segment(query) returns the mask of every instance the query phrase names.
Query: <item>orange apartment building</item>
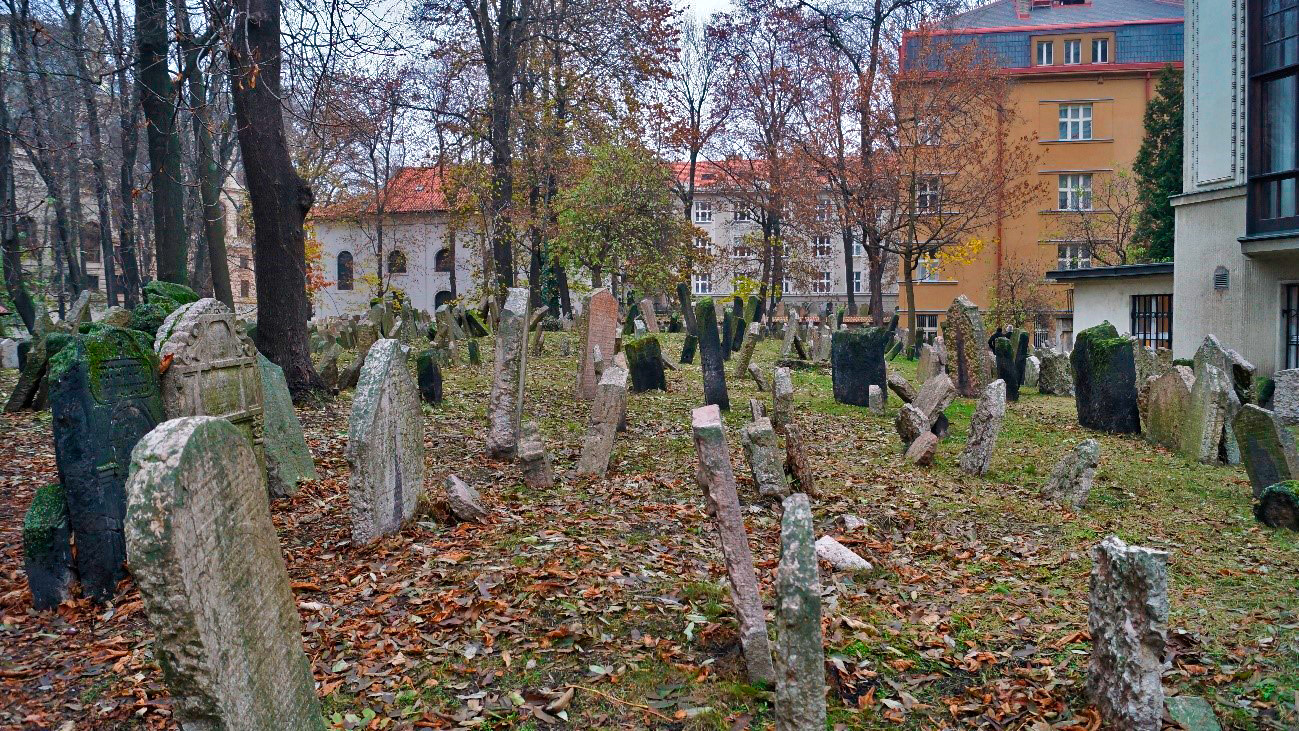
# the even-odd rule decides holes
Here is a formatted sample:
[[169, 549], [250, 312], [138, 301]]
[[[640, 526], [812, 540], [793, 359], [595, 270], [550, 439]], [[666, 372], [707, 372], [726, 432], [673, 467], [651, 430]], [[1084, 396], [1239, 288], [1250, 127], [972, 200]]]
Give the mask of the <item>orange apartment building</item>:
[[[1040, 271], [1091, 267], [1093, 261], [1086, 245], [1067, 237], [1069, 208], [1091, 208], [1091, 190], [1118, 170], [1130, 170], [1144, 135], [1143, 117], [1159, 71], [1169, 65], [1181, 70], [1183, 58], [1183, 6], [1181, 0], [998, 0], [947, 19], [938, 32], [968, 38], [986, 52], [1004, 72], [1013, 76], [1011, 99], [1017, 121], [1005, 134], [1006, 140], [1032, 139], [1037, 159], [1031, 182], [1036, 193], [1031, 205], [1001, 215], [995, 229], [979, 236], [987, 243], [970, 264], [941, 267], [923, 261], [916, 273], [915, 297], [920, 335], [931, 341], [947, 308], [957, 295], [965, 294], [982, 307], [988, 307], [1002, 268], [1019, 262]], [[1036, 334], [1039, 343], [1049, 338], [1069, 348], [1072, 344], [1072, 299], [1069, 285], [1048, 284], [1056, 293], [1058, 308]], [[909, 306], [903, 291], [899, 303], [904, 312]], [[918, 42], [913, 35], [904, 44]]]

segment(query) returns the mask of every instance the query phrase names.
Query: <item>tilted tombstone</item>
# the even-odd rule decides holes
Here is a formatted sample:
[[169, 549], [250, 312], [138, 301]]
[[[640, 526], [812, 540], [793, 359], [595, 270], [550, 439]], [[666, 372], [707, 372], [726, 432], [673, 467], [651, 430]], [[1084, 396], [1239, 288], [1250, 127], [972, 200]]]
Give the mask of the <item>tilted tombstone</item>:
[[1220, 436], [1220, 452], [1227, 464], [1240, 464], [1240, 450], [1230, 426], [1243, 404], [1250, 402], [1253, 394], [1253, 382], [1255, 367], [1234, 350], [1223, 347], [1214, 335], [1207, 335], [1195, 354], [1194, 361], [1197, 371], [1202, 363], [1212, 364], [1224, 372], [1228, 383], [1227, 406], [1224, 429]]
[[[735, 321], [732, 313], [728, 310], [724, 310], [719, 344], [721, 357], [724, 361], [728, 361], [733, 350], [732, 345], [734, 335]], [[697, 320], [699, 314], [697, 310]]]
[[679, 282], [676, 289], [679, 304], [685, 324], [687, 334], [697, 336], [697, 326], [694, 309], [691, 300], [690, 289], [688, 284], [684, 282]]
[[1006, 393], [1004, 381], [998, 379], [985, 387], [972, 415], [967, 443], [960, 455], [959, 462], [961, 469], [968, 474], [979, 475], [986, 473], [989, 468], [1006, 409]]
[[1266, 488], [1274, 484], [1294, 479], [1299, 475], [1299, 431], [1285, 424], [1276, 413], [1248, 403], [1239, 412], [1233, 425], [1233, 433], [1241, 449], [1243, 463], [1249, 477], [1254, 498], [1258, 499]]
[[724, 410], [729, 410], [729, 398], [725, 380], [724, 363], [727, 347], [724, 342], [719, 341], [714, 300], [710, 297], [702, 297], [696, 305], [696, 319], [699, 330], [699, 350], [703, 381], [705, 403], [715, 405]]
[[747, 372], [754, 381], [759, 391], [764, 393], [769, 390], [769, 385], [766, 378], [763, 374], [761, 368], [755, 363], [750, 363], [747, 368]]
[[8, 369], [15, 369], [19, 367], [18, 356], [18, 341], [7, 338], [0, 341], [0, 367]]
[[625, 413], [627, 398], [627, 371], [616, 364], [603, 367], [595, 398], [593, 401], [588, 424], [588, 429], [576, 469], [577, 474], [603, 477], [607, 472], [617, 431]]
[[826, 725], [825, 675], [820, 587], [811, 509], [807, 494], [796, 493], [784, 498], [781, 525], [781, 548], [775, 583], [777, 595], [775, 661], [776, 683], [775, 714], [777, 731], [807, 731], [824, 729]]
[[947, 367], [955, 375], [954, 382], [959, 395], [969, 398], [977, 397], [989, 380], [990, 364], [987, 348], [987, 337], [978, 307], [966, 295], [959, 295], [947, 311], [946, 320], [943, 325], [944, 340], [947, 351]]
[[785, 473], [776, 434], [769, 419], [755, 416], [754, 421], [744, 426], [741, 432], [742, 442], [755, 485], [760, 495], [767, 497], [782, 497], [790, 493], [785, 478]]
[[1129, 338], [1119, 336], [1114, 326], [1107, 322], [1084, 330], [1076, 336], [1074, 349], [1069, 357], [1074, 376], [1075, 401], [1079, 424], [1084, 427], [1110, 433], [1137, 433], [1140, 429], [1133, 347], [1134, 341]]
[[645, 325], [646, 330], [650, 333], [656, 333], [661, 332], [655, 311], [655, 305], [651, 298], [646, 297], [641, 300], [640, 305], [640, 316]]
[[631, 387], [634, 394], [656, 389], [666, 391], [667, 387], [661, 348], [658, 335], [646, 335], [626, 340], [623, 350], [627, 358], [631, 380]]
[[133, 330], [105, 327], [94, 333], [73, 338], [50, 362], [49, 375], [56, 458], [77, 548], [76, 564], [84, 594], [100, 601], [109, 598], [125, 574], [122, 568], [125, 551], [123, 524], [126, 507], [125, 487], [132, 450], [140, 439], [165, 418], [157, 372], [158, 361]]
[[307, 445], [301, 423], [293, 406], [291, 395], [282, 369], [258, 353], [257, 358], [263, 389], [264, 445], [269, 490], [272, 497], [286, 497], [295, 494], [300, 481], [317, 479], [313, 458]]
[[779, 433], [783, 433], [785, 427], [793, 421], [793, 397], [794, 391], [790, 369], [786, 367], [778, 367], [773, 371], [772, 386], [772, 417], [773, 428]]
[[371, 347], [360, 375], [349, 420], [349, 433], [345, 453], [351, 472], [349, 484], [353, 541], [360, 544], [399, 530], [403, 522], [413, 514], [424, 478], [423, 422], [415, 380], [410, 374], [399, 341], [385, 338]]
[[577, 384], [577, 397], [588, 401], [595, 397], [599, 376], [595, 373], [593, 353], [597, 346], [607, 355], [613, 353], [617, 330], [618, 305], [616, 300], [607, 288], [598, 288], [590, 294], [584, 306], [581, 319], [582, 327], [582, 346], [581, 361]]
[[526, 341], [529, 310], [529, 290], [525, 288], [509, 288], [504, 306], [500, 310], [499, 320], [496, 330], [495, 357], [493, 368], [493, 379], [489, 399], [489, 428], [486, 440], [488, 454], [496, 458], [513, 457], [516, 448], [522, 407], [527, 355]]
[[1182, 442], [1183, 421], [1188, 407], [1195, 378], [1191, 369], [1184, 366], [1174, 366], [1172, 370], [1156, 378], [1150, 379], [1144, 390], [1139, 404], [1142, 432], [1148, 441], [1174, 451], [1180, 449]]
[[757, 344], [762, 340], [762, 327], [760, 323], [753, 322], [748, 327], [745, 339], [738, 356], [734, 369], [735, 378], [740, 379], [747, 373]]
[[70, 331], [75, 333], [82, 324], [91, 322], [91, 313], [90, 304], [91, 290], [87, 289], [82, 291], [69, 310], [68, 315], [65, 321]]
[[1194, 380], [1182, 419], [1180, 453], [1189, 460], [1210, 464], [1218, 463], [1220, 448], [1223, 441], [1223, 430], [1227, 420], [1229, 393], [1231, 388], [1226, 372], [1207, 362], [1197, 364]]
[[860, 406], [870, 406], [869, 388], [872, 384], [880, 389], [882, 400], [887, 401], [888, 380], [884, 352], [891, 337], [889, 331], [883, 328], [864, 328], [834, 332], [832, 337], [827, 330], [823, 337], [832, 338], [831, 361], [834, 399], [838, 402]]
[[155, 634], [154, 652], [172, 697], [174, 718], [183, 729], [220, 729], [224, 731], [321, 731], [325, 728], [310, 666], [302, 644], [300, 619], [262, 482], [261, 469], [244, 434], [221, 417], [187, 417], [169, 421], [147, 434], [133, 454], [126, 528], [127, 549], [133, 575]]
[[798, 315], [792, 311], [788, 316], [784, 330], [781, 350], [780, 354], [782, 358], [788, 358], [793, 350], [795, 340], [798, 334], [799, 326]]
[[215, 299], [207, 298], [183, 306], [167, 317], [156, 336], [154, 348], [160, 358], [171, 362], [161, 377], [164, 409], [168, 419], [190, 416], [217, 416], [227, 419], [246, 435], [265, 476], [263, 395], [260, 369], [257, 363], [257, 350], [247, 335], [236, 326], [234, 314], [225, 304]]

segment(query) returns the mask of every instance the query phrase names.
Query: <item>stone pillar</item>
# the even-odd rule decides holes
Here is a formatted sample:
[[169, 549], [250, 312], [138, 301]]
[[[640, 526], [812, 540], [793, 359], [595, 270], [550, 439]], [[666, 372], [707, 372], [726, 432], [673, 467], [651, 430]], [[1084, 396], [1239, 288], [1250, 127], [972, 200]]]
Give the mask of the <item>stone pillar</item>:
[[777, 731], [808, 731], [824, 729], [826, 725], [825, 676], [818, 566], [810, 505], [806, 494], [796, 493], [785, 498], [781, 527], [781, 554], [776, 577], [777, 604], [776, 677], [775, 717]]
[[262, 381], [264, 426], [264, 446], [269, 491], [272, 497], [287, 497], [296, 493], [299, 481], [317, 479], [313, 458], [306, 442], [302, 426], [294, 407], [282, 369], [258, 353], [257, 360]]
[[549, 457], [545, 451], [544, 442], [535, 421], [527, 420], [521, 424], [517, 452], [525, 483], [531, 488], [548, 488], [553, 486], [553, 474]]
[[1165, 664], [1168, 610], [1167, 552], [1136, 546], [1129, 546], [1112, 534], [1093, 549], [1088, 618], [1093, 643], [1087, 677], [1087, 693], [1098, 708], [1105, 726], [1126, 731], [1160, 731], [1164, 699], [1161, 677]]
[[997, 377], [1005, 382], [1008, 401], [1017, 402], [1019, 395], [1019, 381], [1018, 369], [1014, 347], [1010, 339], [1002, 337], [994, 340], [994, 352]]
[[[751, 551], [745, 529], [719, 408], [714, 404], [694, 409], [692, 415], [692, 427], [698, 459], [696, 477], [714, 511], [715, 520], [730, 582], [733, 607], [739, 622], [741, 643], [750, 681], [755, 684], [770, 684], [775, 678], [763, 609]], [[707, 318], [701, 310], [698, 320], [701, 331], [708, 328], [712, 313], [709, 308]]]
[[773, 397], [772, 410], [772, 421], [774, 429], [779, 433], [783, 433], [786, 427], [793, 422], [794, 403], [793, 399], [794, 391], [790, 369], [786, 367], [779, 367], [774, 370], [772, 385], [772, 393]]
[[831, 361], [834, 399], [838, 402], [860, 406], [869, 406], [869, 386], [874, 385], [879, 388], [885, 401], [888, 378], [884, 355], [892, 334], [884, 328], [866, 328], [840, 331], [829, 334], [828, 329], [819, 327], [823, 339], [831, 338]]
[[588, 430], [584, 438], [583, 447], [576, 469], [577, 474], [602, 477], [607, 473], [616, 434], [626, 409], [628, 372], [621, 367], [612, 364], [604, 368], [591, 409]]
[[735, 378], [742, 379], [748, 370], [756, 345], [762, 338], [761, 324], [755, 322], [748, 325], [747, 334], [734, 367]]
[[729, 410], [729, 398], [725, 382], [724, 363], [727, 344], [718, 340], [717, 325], [714, 300], [709, 297], [703, 297], [697, 304], [696, 317], [699, 330], [699, 347], [705, 399], [705, 404], [716, 405], [721, 409]]
[[577, 381], [577, 397], [588, 401], [594, 398], [599, 377], [595, 371], [593, 350], [598, 347], [609, 358], [614, 351], [614, 346], [617, 335], [617, 318], [618, 308], [617, 301], [607, 288], [597, 288], [586, 299], [581, 317], [582, 343], [582, 350], [580, 354], [580, 368]]
[[998, 379], [985, 387], [971, 418], [970, 430], [966, 446], [962, 452], [959, 460], [962, 470], [969, 474], [982, 475], [988, 470], [1006, 409], [1006, 391], [1004, 381]]
[[1025, 331], [1019, 331], [1017, 341], [1013, 344], [1016, 346], [1015, 357], [1017, 383], [1016, 388], [1016, 393], [1018, 393], [1018, 387], [1026, 384], [1026, 380], [1027, 360], [1031, 350], [1029, 333]]
[[1138, 433], [1140, 428], [1133, 340], [1119, 336], [1114, 326], [1106, 322], [1084, 330], [1076, 336], [1074, 349], [1069, 356], [1074, 378], [1075, 399], [1079, 424], [1084, 427], [1111, 433]]
[[528, 288], [510, 288], [496, 329], [495, 358], [493, 366], [493, 380], [488, 404], [489, 426], [486, 442], [488, 455], [498, 459], [512, 457], [516, 446], [523, 399], [524, 375], [526, 371], [526, 345], [529, 299]]
[[745, 426], [741, 433], [743, 445], [758, 493], [766, 497], [783, 497], [789, 493], [776, 434], [769, 419], [755, 417], [754, 421]]
[[24, 568], [33, 600], [33, 608], [39, 611], [56, 608], [60, 603], [70, 598], [75, 576], [71, 547], [71, 529], [66, 501], [62, 485], [55, 483], [36, 490], [23, 521], [22, 532]]
[[987, 383], [990, 370], [987, 346], [987, 337], [978, 307], [964, 295], [959, 295], [948, 310], [946, 320], [943, 325], [944, 339], [947, 350], [947, 364], [950, 371], [956, 376], [954, 380], [958, 393], [962, 396], [971, 398], [977, 397]]
[[153, 648], [173, 700], [174, 719], [185, 729], [323, 731], [324, 724], [309, 662], [303, 650], [299, 617], [270, 513], [260, 467], [244, 434], [222, 417], [188, 417], [167, 421], [144, 437], [133, 454], [126, 525], [127, 549], [133, 575], [157, 639]]

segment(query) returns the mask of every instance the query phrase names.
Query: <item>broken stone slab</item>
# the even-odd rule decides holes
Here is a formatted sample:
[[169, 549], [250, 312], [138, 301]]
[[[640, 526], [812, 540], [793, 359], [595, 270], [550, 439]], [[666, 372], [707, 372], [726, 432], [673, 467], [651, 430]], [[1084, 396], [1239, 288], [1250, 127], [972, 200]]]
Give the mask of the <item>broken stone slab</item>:
[[[827, 562], [837, 570], [846, 571], [868, 571], [872, 569], [871, 563], [832, 537], [827, 535], [817, 540], [815, 544], [815, 553], [818, 558]], [[865, 523], [855, 516], [841, 516], [841, 518], [856, 518], [855, 528], [865, 527]], [[844, 520], [845, 529], [854, 529], [849, 527], [848, 521]]]
[[1099, 443], [1094, 439], [1089, 439], [1080, 443], [1057, 463], [1042, 490], [1043, 495], [1049, 499], [1077, 510], [1084, 506], [1094, 482], [1095, 472], [1098, 466], [1100, 450]]
[[1227, 421], [1229, 392], [1231, 388], [1226, 372], [1203, 360], [1196, 366], [1195, 377], [1181, 422], [1181, 436], [1179, 452], [1187, 459], [1207, 464], [1219, 463], [1220, 446], [1223, 442], [1223, 429]]
[[915, 404], [904, 404], [899, 411], [895, 421], [895, 426], [902, 444], [904, 453], [920, 435], [930, 430], [928, 418]]
[[554, 480], [549, 456], [546, 452], [540, 430], [534, 420], [528, 420], [521, 423], [519, 440], [516, 451], [517, 457], [520, 463], [525, 483], [531, 488], [548, 488], [553, 486]]
[[1183, 422], [1187, 412], [1195, 379], [1194, 373], [1190, 368], [1178, 365], [1160, 376], [1149, 381], [1143, 391], [1139, 404], [1142, 423], [1142, 431], [1147, 440], [1175, 451], [1180, 450], [1183, 437]]
[[450, 511], [455, 518], [463, 522], [484, 523], [489, 512], [482, 502], [479, 493], [456, 475], [448, 475], [445, 481], [445, 489], [448, 506]]
[[168, 420], [145, 436], [132, 454], [125, 533], [131, 571], [157, 639], [152, 648], [171, 694], [174, 718], [182, 728], [252, 731], [271, 728], [289, 731], [322, 731], [325, 727], [309, 661], [303, 649], [300, 619], [270, 512], [260, 466], [244, 433], [222, 417], [200, 416]]
[[71, 544], [72, 535], [68, 509], [62, 485], [56, 483], [37, 489], [24, 516], [22, 531], [24, 570], [33, 600], [33, 608], [40, 611], [56, 608], [60, 603], [71, 598], [72, 588], [76, 581]]
[[628, 372], [615, 364], [604, 368], [591, 409], [588, 430], [584, 438], [582, 450], [576, 469], [577, 474], [603, 477], [608, 470], [616, 434], [626, 409]]
[[68, 312], [68, 315], [65, 321], [71, 332], [75, 333], [81, 325], [91, 322], [91, 310], [90, 305], [91, 289], [84, 289], [74, 302]]
[[282, 369], [258, 353], [257, 360], [262, 381], [264, 426], [264, 450], [266, 462], [268, 488], [272, 497], [289, 497], [296, 493], [298, 482], [317, 479], [314, 461], [306, 441], [301, 423], [293, 405], [291, 395]]
[[889, 370], [887, 376], [889, 389], [893, 391], [904, 403], [913, 403], [919, 394], [912, 384], [901, 374], [893, 370]]
[[527, 356], [526, 341], [529, 310], [529, 289], [516, 287], [508, 289], [504, 306], [500, 308], [499, 320], [496, 328], [495, 357], [493, 365], [493, 380], [488, 402], [489, 422], [486, 446], [489, 455], [497, 459], [512, 457], [517, 444], [523, 397]]
[[1186, 731], [1222, 731], [1212, 707], [1204, 698], [1196, 696], [1176, 696], [1166, 698], [1165, 703], [1169, 717]]
[[1168, 599], [1167, 552], [1129, 545], [1111, 534], [1093, 549], [1088, 618], [1092, 645], [1086, 685], [1088, 696], [1097, 705], [1102, 721], [1110, 727], [1127, 731], [1160, 731], [1164, 704], [1161, 676], [1164, 669], [1167, 637]]
[[785, 429], [793, 420], [793, 397], [794, 391], [790, 369], [786, 367], [779, 367], [774, 370], [772, 384], [772, 424], [778, 433], [783, 433]]
[[1268, 527], [1295, 531], [1299, 531], [1299, 481], [1289, 480], [1269, 486], [1263, 490], [1254, 506], [1254, 513], [1257, 520]]
[[926, 419], [928, 428], [934, 428], [943, 416], [946, 409], [956, 397], [955, 387], [949, 376], [945, 373], [939, 373], [925, 381], [916, 397], [911, 403]]
[[1006, 409], [1006, 394], [1004, 381], [997, 379], [985, 387], [971, 418], [970, 431], [966, 446], [961, 453], [959, 461], [962, 470], [968, 474], [979, 475], [986, 473], [989, 468]]
[[818, 731], [826, 727], [825, 677], [820, 586], [810, 504], [806, 494], [796, 493], [785, 498], [781, 526], [781, 552], [776, 574], [777, 607], [776, 616], [776, 687], [775, 714], [777, 731]]
[[[750, 681], [756, 684], [769, 684], [776, 680], [766, 625], [753, 558], [745, 529], [719, 408], [715, 403], [692, 410], [692, 428], [697, 455], [696, 478], [712, 508], [730, 583], [733, 607], [739, 623], [740, 640]], [[699, 316], [698, 322], [701, 329], [708, 329], [711, 317]], [[696, 314], [710, 314], [710, 309]]]
[[1241, 409], [1234, 422], [1233, 431], [1241, 450], [1242, 460], [1250, 480], [1254, 499], [1258, 499], [1266, 488], [1274, 484], [1294, 479], [1299, 473], [1299, 431], [1286, 425], [1278, 415], [1253, 404], [1247, 404]]
[[959, 394], [966, 397], [977, 397], [988, 382], [991, 364], [987, 348], [987, 336], [978, 307], [966, 295], [959, 295], [947, 310], [946, 320], [943, 324], [943, 336], [947, 352], [947, 368], [955, 375], [954, 384]]
[[769, 419], [755, 417], [754, 421], [746, 425], [741, 431], [742, 442], [757, 490], [763, 497], [785, 497], [789, 492], [776, 434]]
[[835, 523], [844, 531], [854, 531], [867, 529], [869, 525], [865, 519], [853, 514], [844, 514], [839, 516], [835, 519]]
[[750, 398], [750, 404], [751, 420], [755, 421], [762, 418], [767, 418], [766, 410], [763, 402], [755, 398]]
[[939, 437], [931, 431], [925, 431], [916, 438], [906, 449], [904, 457], [907, 462], [921, 466], [928, 466], [932, 464], [939, 444]]
[[771, 389], [759, 366], [755, 362], [748, 365], [747, 371], [754, 381], [759, 391], [766, 393]]

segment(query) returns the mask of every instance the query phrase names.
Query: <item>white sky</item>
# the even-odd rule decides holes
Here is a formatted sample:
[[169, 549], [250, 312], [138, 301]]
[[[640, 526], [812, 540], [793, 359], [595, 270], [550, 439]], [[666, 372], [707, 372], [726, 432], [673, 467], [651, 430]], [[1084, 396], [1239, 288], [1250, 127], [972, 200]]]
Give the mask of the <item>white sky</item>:
[[716, 12], [727, 10], [731, 6], [729, 0], [679, 0], [680, 6], [691, 8], [698, 14], [706, 18]]

